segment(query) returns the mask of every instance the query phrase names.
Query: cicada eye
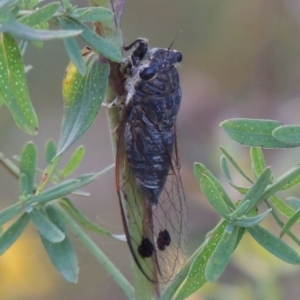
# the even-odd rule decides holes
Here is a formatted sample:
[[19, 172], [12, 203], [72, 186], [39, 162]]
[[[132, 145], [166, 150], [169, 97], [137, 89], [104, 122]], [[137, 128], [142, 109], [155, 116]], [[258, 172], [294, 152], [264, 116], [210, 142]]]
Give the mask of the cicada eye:
[[179, 52], [177, 52], [176, 55], [176, 59], [179, 64], [182, 60], [182, 58], [183, 58], [181, 53]]
[[140, 78], [144, 80], [148, 80], [154, 77], [156, 73], [156, 70], [152, 67], [147, 67], [143, 69], [142, 69], [139, 74]]

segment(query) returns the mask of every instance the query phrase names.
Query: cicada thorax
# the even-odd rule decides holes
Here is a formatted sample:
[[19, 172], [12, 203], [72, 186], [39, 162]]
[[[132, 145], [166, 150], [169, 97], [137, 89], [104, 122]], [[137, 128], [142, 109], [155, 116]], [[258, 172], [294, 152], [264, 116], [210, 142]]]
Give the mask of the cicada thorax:
[[[121, 205], [127, 205], [126, 209], [122, 208], [123, 221], [129, 246], [136, 263], [148, 279], [165, 283], [174, 278], [184, 261], [184, 253], [187, 242], [186, 204], [180, 176], [180, 167], [177, 153], [175, 125], [181, 99], [181, 91], [179, 77], [175, 64], [183, 58], [177, 50], [155, 48], [148, 51], [148, 42], [144, 39], [139, 39], [126, 49], [136, 45], [128, 64], [125, 88], [127, 92], [120, 131], [116, 169], [117, 183], [121, 178], [122, 184], [117, 184], [118, 194], [122, 193], [125, 200]], [[126, 216], [125, 211], [130, 212]]]

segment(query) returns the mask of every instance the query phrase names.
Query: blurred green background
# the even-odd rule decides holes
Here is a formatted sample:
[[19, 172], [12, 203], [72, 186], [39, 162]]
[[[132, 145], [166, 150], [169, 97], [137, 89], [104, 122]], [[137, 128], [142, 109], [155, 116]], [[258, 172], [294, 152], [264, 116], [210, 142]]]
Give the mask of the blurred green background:
[[[220, 173], [219, 162], [220, 154], [219, 145], [223, 145], [251, 175], [249, 149], [231, 141], [219, 127], [219, 123], [225, 119], [240, 117], [272, 119], [281, 121], [285, 124], [299, 124], [300, 68], [300, 5], [298, 0], [211, 0], [192, 1], [171, 0], [127, 0], [123, 20], [124, 43], [128, 44], [138, 37], [148, 37], [151, 47], [168, 47], [176, 35], [181, 32], [173, 47], [183, 53], [183, 62], [179, 67], [183, 93], [182, 104], [178, 119], [178, 139], [182, 168], [182, 173], [189, 209], [190, 233], [190, 252], [200, 245], [205, 235], [218, 221], [218, 217], [203, 196], [191, 171], [194, 161], [202, 162], [223, 182], [223, 177]], [[80, 271], [79, 283], [75, 285], [65, 282], [51, 264], [43, 249], [35, 228], [30, 226], [15, 245], [0, 258], [0, 299], [7, 300], [63, 299], [68, 300], [87, 299], [126, 299], [122, 292], [76, 237], [72, 238], [79, 257]], [[30, 46], [25, 56], [26, 64], [34, 67], [28, 74], [29, 91], [40, 122], [38, 137], [28, 136], [16, 127], [8, 110], [3, 107], [0, 111], [0, 151], [10, 158], [16, 154], [20, 154], [23, 146], [28, 140], [34, 140], [40, 152], [39, 167], [46, 168], [43, 156], [44, 144], [50, 138], [58, 141], [62, 112], [61, 84], [68, 61], [62, 41], [46, 42], [42, 50]], [[189, 299], [244, 299], [278, 299], [299, 300], [300, 268], [285, 264], [267, 254], [254, 242], [246, 237], [239, 246], [224, 274], [217, 284], [208, 284]], [[72, 197], [73, 201], [90, 219], [114, 233], [123, 233], [115, 187], [113, 169], [104, 176], [84, 189], [93, 195], [88, 198]], [[77, 174], [99, 171], [113, 162], [109, 133], [104, 109], [102, 109], [95, 123], [78, 143], [86, 145], [86, 156]], [[127, 245], [98, 235], [92, 234], [93, 239], [130, 280], [130, 263]], [[268, 150], [263, 152], [277, 177], [299, 162], [299, 151], [295, 150]], [[18, 184], [4, 169], [0, 168], [1, 209], [17, 201], [19, 193]], [[226, 184], [227, 192], [236, 200], [241, 196]], [[87, 0], [71, 1], [81, 7], [89, 5]], [[293, 195], [299, 195], [299, 189], [293, 189]], [[65, 157], [74, 150], [74, 145]], [[237, 183], [243, 184], [237, 176]]]

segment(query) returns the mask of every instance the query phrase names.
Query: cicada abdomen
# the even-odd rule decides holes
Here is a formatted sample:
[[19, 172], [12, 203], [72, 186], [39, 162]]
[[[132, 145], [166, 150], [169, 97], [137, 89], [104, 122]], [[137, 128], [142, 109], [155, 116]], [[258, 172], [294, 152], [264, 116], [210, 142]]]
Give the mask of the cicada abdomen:
[[131, 58], [125, 68], [127, 75], [125, 86], [127, 93], [124, 105], [122, 121], [120, 127], [116, 168], [116, 180], [124, 226], [130, 250], [136, 262], [143, 273], [148, 279], [155, 282], [166, 283], [173, 279], [179, 271], [185, 261], [188, 228], [186, 215], [187, 211], [185, 197], [180, 175], [180, 164], [177, 151], [176, 136], [176, 117], [181, 103], [181, 92], [179, 76], [176, 64], [182, 60], [182, 55], [175, 50], [156, 48], [148, 50], [148, 43], [146, 39], [139, 39], [125, 49], [135, 48], [132, 53]]

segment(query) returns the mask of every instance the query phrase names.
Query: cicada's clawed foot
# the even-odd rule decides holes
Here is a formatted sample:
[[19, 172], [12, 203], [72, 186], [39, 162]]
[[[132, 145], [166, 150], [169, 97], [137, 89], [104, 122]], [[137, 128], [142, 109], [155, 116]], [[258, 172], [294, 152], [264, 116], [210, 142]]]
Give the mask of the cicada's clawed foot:
[[120, 109], [118, 110], [122, 110], [123, 109], [126, 97], [125, 96], [122, 96], [115, 98], [113, 101], [109, 103], [104, 103], [103, 101], [102, 106], [103, 106], [109, 109], [112, 108], [116, 108], [116, 107]]

